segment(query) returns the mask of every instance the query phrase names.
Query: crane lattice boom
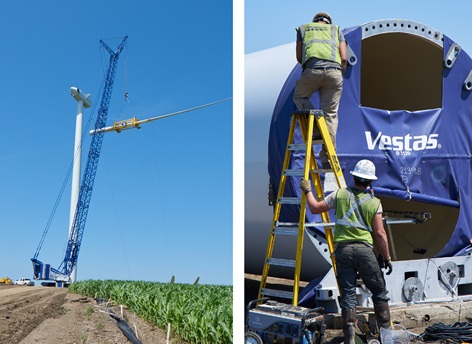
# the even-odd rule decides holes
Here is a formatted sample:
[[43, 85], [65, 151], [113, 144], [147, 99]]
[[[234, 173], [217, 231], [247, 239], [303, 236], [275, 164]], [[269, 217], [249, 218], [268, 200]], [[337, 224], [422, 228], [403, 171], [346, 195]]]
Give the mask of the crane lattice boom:
[[[34, 276], [36, 279], [68, 281], [73, 270], [77, 263], [80, 248], [90, 203], [96, 174], [103, 140], [103, 134], [93, 135], [90, 147], [87, 161], [79, 193], [78, 201], [68, 240], [65, 256], [63, 261], [58, 269], [51, 268], [49, 264], [44, 264], [37, 259], [37, 255], [33, 258]], [[110, 55], [109, 62], [109, 66], [107, 72], [100, 106], [94, 128], [96, 129], [103, 128], [106, 124], [109, 105], [113, 88], [118, 58], [125, 45], [127, 35], [122, 41], [115, 51], [114, 51], [100, 39], [100, 42]]]

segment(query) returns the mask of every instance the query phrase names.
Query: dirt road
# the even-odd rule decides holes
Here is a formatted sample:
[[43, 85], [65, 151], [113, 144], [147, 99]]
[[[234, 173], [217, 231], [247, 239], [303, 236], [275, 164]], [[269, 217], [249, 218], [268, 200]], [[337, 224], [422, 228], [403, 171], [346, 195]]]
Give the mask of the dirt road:
[[[20, 344], [41, 344], [60, 343], [64, 344], [101, 343], [107, 343], [126, 344], [130, 343], [117, 326], [117, 321], [102, 311], [94, 300], [80, 295], [69, 293], [67, 289], [47, 287], [6, 286], [0, 284], [0, 343]], [[124, 320], [138, 333], [138, 337], [144, 344], [151, 343], [166, 343], [166, 333], [124, 309]], [[120, 316], [120, 308], [115, 306], [112, 310]], [[185, 342], [174, 340], [169, 341], [175, 344]]]

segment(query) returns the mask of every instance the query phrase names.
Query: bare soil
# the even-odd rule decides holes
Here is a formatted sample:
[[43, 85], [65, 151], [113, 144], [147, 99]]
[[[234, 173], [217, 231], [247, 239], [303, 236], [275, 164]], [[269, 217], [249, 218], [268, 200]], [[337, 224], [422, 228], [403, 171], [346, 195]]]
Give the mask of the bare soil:
[[[95, 300], [71, 293], [66, 289], [39, 286], [33, 287], [10, 285], [0, 285], [0, 343], [20, 344], [48, 344], [53, 343], [74, 344], [78, 343], [82, 344], [105, 344], [110, 343], [121, 344], [131, 343], [117, 326], [117, 321], [107, 313], [103, 312], [104, 308], [99, 306]], [[167, 337], [167, 332], [160, 329], [123, 308], [123, 318], [126, 322], [137, 334], [138, 339], [144, 344], [166, 343]], [[114, 313], [121, 317], [121, 307], [115, 305], [111, 307]], [[177, 344], [186, 344], [181, 339], [171, 338], [168, 343]]]

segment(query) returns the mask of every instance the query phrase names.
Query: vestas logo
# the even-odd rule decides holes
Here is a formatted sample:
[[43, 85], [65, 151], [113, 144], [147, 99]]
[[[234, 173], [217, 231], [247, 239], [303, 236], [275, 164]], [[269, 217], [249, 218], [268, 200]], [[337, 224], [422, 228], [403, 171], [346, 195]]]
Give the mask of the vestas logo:
[[370, 130], [365, 132], [367, 146], [369, 150], [374, 150], [377, 146], [379, 150], [391, 150], [401, 152], [420, 151], [428, 149], [434, 149], [441, 148], [441, 144], [438, 141], [438, 134], [423, 135], [413, 136], [409, 134], [402, 136], [389, 136], [381, 133], [380, 131], [374, 138]]

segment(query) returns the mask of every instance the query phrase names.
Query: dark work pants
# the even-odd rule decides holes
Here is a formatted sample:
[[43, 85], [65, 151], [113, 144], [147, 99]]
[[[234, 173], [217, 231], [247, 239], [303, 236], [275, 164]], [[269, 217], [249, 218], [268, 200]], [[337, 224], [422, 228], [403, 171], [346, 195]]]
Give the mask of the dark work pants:
[[338, 244], [335, 250], [336, 265], [337, 271], [337, 279], [341, 293], [341, 309], [355, 309], [356, 305], [356, 278], [358, 272], [365, 285], [373, 295], [372, 298], [374, 305], [388, 302], [387, 291], [383, 275], [372, 247], [364, 243], [349, 243], [347, 244]]

